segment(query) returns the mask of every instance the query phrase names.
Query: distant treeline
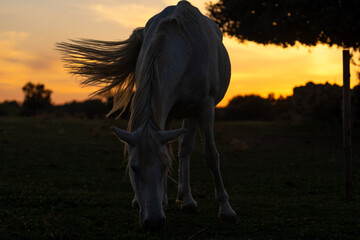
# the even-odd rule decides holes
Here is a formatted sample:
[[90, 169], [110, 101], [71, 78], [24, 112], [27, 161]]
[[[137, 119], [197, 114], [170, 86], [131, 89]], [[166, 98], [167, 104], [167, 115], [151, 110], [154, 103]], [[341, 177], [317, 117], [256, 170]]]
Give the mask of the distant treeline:
[[[216, 120], [229, 121], [263, 121], [286, 120], [317, 120], [340, 121], [342, 118], [342, 89], [339, 85], [326, 83], [324, 84], [316, 84], [309, 82], [304, 86], [294, 87], [292, 96], [275, 98], [272, 93], [266, 98], [256, 95], [235, 96], [225, 108], [216, 108]], [[6, 101], [0, 104], [0, 116], [29, 116], [43, 114], [50, 114], [57, 117], [64, 117], [69, 116], [87, 118], [103, 118], [110, 110], [112, 106], [112, 98], [108, 98], [106, 101], [98, 100], [88, 100], [80, 102], [75, 101], [61, 105], [44, 104], [43, 102], [30, 101], [25, 99], [24, 104], [21, 105], [14, 101]], [[352, 117], [357, 124], [360, 124], [360, 84], [352, 89]], [[129, 113], [125, 113], [123, 117], [127, 118]], [[112, 117], [117, 115], [115, 113]]]
[[[264, 121], [283, 120], [322, 120], [337, 121], [342, 119], [342, 89], [339, 85], [326, 83], [324, 84], [316, 84], [312, 82], [308, 82], [305, 86], [301, 86], [293, 88], [293, 96], [281, 97], [277, 99], [271, 94], [266, 98], [256, 95], [235, 96], [225, 108], [216, 108], [216, 120], [223, 120], [249, 121], [258, 120]], [[360, 85], [356, 85], [351, 91], [352, 109], [352, 118], [358, 123], [360, 123]]]
[[58, 117], [65, 117], [72, 116], [70, 117], [89, 118], [93, 118], [104, 117], [109, 109], [106, 103], [100, 100], [88, 100], [80, 102], [75, 101], [61, 105], [52, 105], [47, 107], [46, 110], [38, 111], [33, 111], [26, 109], [21, 105], [15, 101], [6, 101], [0, 104], [0, 116], [24, 116], [47, 115], [52, 115]]

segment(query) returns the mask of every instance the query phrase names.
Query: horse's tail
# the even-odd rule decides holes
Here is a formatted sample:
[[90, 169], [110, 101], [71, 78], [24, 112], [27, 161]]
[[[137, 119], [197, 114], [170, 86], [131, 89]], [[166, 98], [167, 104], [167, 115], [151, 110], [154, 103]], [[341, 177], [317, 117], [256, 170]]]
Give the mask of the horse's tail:
[[112, 110], [108, 114], [108, 116], [120, 109], [119, 117], [125, 110], [129, 103], [135, 87], [135, 79], [134, 77], [137, 59], [143, 40], [143, 28], [136, 28], [127, 40], [123, 41], [102, 41], [86, 39], [84, 40], [71, 40], [71, 43], [65, 42], [57, 43], [56, 47], [63, 55], [63, 60], [70, 73], [84, 77], [81, 81], [81, 85], [96, 86], [101, 88], [92, 94], [91, 96], [109, 94], [112, 90], [114, 93], [114, 102]]

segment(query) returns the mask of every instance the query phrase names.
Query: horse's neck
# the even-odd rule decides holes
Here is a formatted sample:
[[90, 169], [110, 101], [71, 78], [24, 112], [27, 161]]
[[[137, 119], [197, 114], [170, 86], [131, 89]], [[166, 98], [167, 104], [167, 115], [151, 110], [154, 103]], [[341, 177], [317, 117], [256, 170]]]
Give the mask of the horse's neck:
[[157, 106], [151, 101], [155, 101], [152, 99], [150, 99], [143, 104], [145, 105], [139, 105], [133, 104], [131, 110], [131, 114], [129, 122], [129, 131], [135, 131], [138, 129], [144, 129], [148, 127], [155, 130], [164, 130], [165, 128], [166, 120], [169, 110], [166, 103], [165, 105], [166, 100], [156, 103], [161, 106]]

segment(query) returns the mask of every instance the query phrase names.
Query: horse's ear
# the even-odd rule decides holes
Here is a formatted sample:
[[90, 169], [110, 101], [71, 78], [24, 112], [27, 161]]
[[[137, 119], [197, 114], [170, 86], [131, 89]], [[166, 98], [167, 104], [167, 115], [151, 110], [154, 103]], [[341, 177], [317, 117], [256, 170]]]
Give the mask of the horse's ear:
[[111, 127], [111, 128], [119, 139], [123, 142], [128, 144], [132, 146], [134, 146], [136, 141], [135, 142], [136, 138], [135, 133], [130, 132], [123, 130], [120, 129], [114, 126]]
[[161, 143], [164, 144], [170, 141], [176, 140], [179, 137], [186, 132], [186, 129], [182, 128], [180, 128], [180, 129], [164, 131], [159, 131]]

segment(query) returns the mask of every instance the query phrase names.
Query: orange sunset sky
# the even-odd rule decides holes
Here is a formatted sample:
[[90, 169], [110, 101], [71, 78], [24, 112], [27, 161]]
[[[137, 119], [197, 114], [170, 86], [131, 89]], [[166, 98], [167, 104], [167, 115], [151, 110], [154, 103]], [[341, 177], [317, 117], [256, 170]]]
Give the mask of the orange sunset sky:
[[[77, 100], [85, 100], [94, 88], [80, 88], [78, 81], [64, 70], [60, 54], [53, 49], [56, 42], [79, 38], [91, 38], [105, 40], [115, 40], [126, 39], [135, 27], [144, 26], [149, 18], [167, 6], [176, 4], [177, 0], [56, 0], [49, 1], [41, 0], [1, 0], [0, 6], [0, 101], [13, 100], [22, 101], [24, 96], [21, 89], [27, 82], [42, 83], [49, 89], [53, 90], [52, 103], [57, 104]], [[341, 48], [329, 47], [322, 45], [310, 48], [299, 45], [284, 49], [280, 47], [259, 45], [251, 42], [240, 43], [236, 40], [225, 37], [224, 43], [229, 53], [232, 65], [232, 75], [230, 87], [220, 106], [225, 106], [232, 97], [241, 94], [259, 94], [266, 97], [270, 93], [275, 93], [275, 96], [292, 94], [293, 87], [303, 85], [309, 81], [320, 83], [330, 82], [342, 85], [342, 53]], [[207, 14], [205, 7], [206, 0], [190, 0], [202, 13]], [[356, 69], [352, 68], [352, 86], [358, 83], [356, 76]]]

